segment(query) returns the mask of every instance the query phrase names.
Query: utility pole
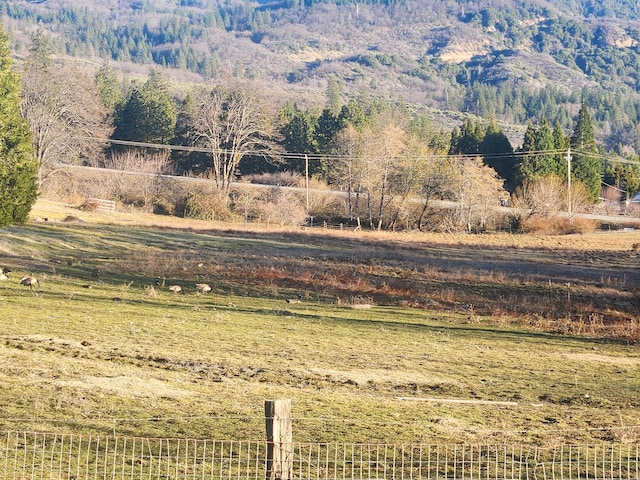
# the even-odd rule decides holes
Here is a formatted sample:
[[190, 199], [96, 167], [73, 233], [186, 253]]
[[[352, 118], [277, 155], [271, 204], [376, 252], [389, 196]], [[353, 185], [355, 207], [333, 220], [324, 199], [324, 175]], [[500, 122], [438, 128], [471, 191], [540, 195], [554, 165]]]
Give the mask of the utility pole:
[[305, 154], [305, 179], [306, 201], [306, 210], [307, 216], [309, 213], [309, 159], [307, 154]]
[[567, 210], [568, 214], [568, 217], [571, 218], [572, 212], [571, 184], [571, 149], [572, 148], [568, 147], [567, 156], [567, 182], [568, 196], [567, 194], [568, 202]]

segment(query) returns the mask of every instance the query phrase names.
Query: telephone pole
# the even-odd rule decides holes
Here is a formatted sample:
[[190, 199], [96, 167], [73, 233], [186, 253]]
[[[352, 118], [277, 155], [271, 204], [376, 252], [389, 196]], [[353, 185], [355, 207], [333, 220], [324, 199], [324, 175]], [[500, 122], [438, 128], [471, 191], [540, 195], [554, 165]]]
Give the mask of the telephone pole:
[[568, 202], [567, 210], [568, 214], [568, 217], [571, 218], [572, 212], [571, 184], [571, 149], [572, 148], [568, 147], [567, 156], [567, 182], [568, 196], [567, 194]]
[[306, 203], [306, 212], [308, 216], [309, 214], [309, 159], [307, 154], [305, 154], [305, 181]]

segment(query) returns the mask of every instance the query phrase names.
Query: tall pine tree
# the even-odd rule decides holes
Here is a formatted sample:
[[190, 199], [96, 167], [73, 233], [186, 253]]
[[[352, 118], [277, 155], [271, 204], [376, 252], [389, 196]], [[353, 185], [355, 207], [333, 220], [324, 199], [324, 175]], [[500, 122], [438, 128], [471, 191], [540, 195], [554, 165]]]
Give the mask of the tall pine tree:
[[522, 156], [519, 179], [521, 182], [551, 175], [566, 179], [566, 161], [565, 156], [567, 146], [563, 131], [557, 123], [553, 130], [547, 118], [543, 116], [537, 129], [530, 120], [524, 136], [521, 152]]
[[495, 170], [502, 179], [512, 188], [515, 184], [517, 171], [513, 154], [513, 148], [508, 138], [503, 131], [498, 125], [496, 120], [493, 117], [488, 123], [482, 140], [479, 145], [479, 151], [483, 155], [485, 164]]
[[173, 138], [177, 117], [177, 110], [165, 81], [159, 73], [152, 71], [148, 80], [139, 88], [134, 89], [127, 100], [116, 112], [114, 138], [118, 140], [135, 141], [160, 144], [166, 144]]
[[20, 110], [21, 101], [20, 96], [21, 85], [19, 76], [12, 68], [12, 61], [9, 54], [8, 36], [0, 26], [0, 171], [0, 194], [3, 198], [0, 202], [0, 227], [15, 224], [21, 224], [25, 222], [37, 195], [37, 178], [38, 164], [32, 149], [31, 136], [27, 122], [21, 115]]
[[591, 201], [596, 202], [599, 197], [601, 189], [601, 169], [591, 118], [586, 104], [583, 100], [571, 140], [571, 146], [573, 155], [572, 162], [572, 173], [576, 179], [582, 182], [585, 186]]
[[554, 126], [553, 135], [553, 144], [555, 152], [554, 155], [554, 161], [558, 169], [558, 176], [566, 181], [567, 175], [566, 154], [569, 143], [568, 137], [564, 133], [561, 125], [558, 121]]

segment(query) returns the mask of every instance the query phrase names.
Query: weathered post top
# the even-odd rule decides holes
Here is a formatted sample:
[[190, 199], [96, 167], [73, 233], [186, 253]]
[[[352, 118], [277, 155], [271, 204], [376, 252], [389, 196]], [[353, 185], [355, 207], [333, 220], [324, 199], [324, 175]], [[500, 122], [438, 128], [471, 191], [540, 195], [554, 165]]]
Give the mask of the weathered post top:
[[267, 465], [266, 480], [290, 480], [292, 476], [293, 462], [291, 404], [291, 400], [287, 399], [279, 399], [281, 400], [265, 401], [265, 413], [267, 440]]

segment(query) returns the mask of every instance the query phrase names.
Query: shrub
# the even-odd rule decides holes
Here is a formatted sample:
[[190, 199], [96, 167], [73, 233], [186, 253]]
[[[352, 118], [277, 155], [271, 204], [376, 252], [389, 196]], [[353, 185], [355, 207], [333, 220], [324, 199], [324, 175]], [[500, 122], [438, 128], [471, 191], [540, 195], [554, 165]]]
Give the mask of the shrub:
[[243, 180], [254, 184], [258, 184], [275, 186], [298, 187], [304, 187], [305, 183], [304, 179], [300, 174], [292, 172], [277, 172], [273, 173], [267, 173], [248, 175], [243, 177]]
[[343, 208], [342, 201], [332, 192], [324, 181], [313, 178], [309, 180], [309, 215], [315, 219], [320, 221], [325, 220], [329, 221], [334, 218], [340, 215]]
[[259, 221], [269, 224], [274, 223], [283, 226], [287, 225], [296, 226], [303, 225], [306, 221], [306, 211], [298, 196], [290, 192], [274, 187], [263, 193], [257, 200], [255, 207], [255, 214]]
[[[598, 226], [597, 222], [593, 220], [580, 217], [575, 217], [565, 222], [563, 222], [566, 226], [565, 234], [581, 234], [592, 233], [596, 231]], [[567, 220], [565, 219], [559, 219], [562, 220]]]
[[201, 188], [195, 188], [188, 182], [179, 181], [165, 178], [161, 182], [153, 200], [153, 213], [159, 214], [170, 215], [184, 216], [187, 202], [188, 199], [193, 192], [201, 192]]
[[597, 223], [593, 220], [587, 219], [580, 217], [567, 218], [555, 217], [551, 218], [529, 217], [520, 221], [521, 233], [528, 233], [548, 235], [556, 235], [583, 234], [593, 232], [597, 229]]
[[203, 220], [224, 220], [232, 218], [232, 213], [229, 207], [228, 195], [224, 191], [214, 190], [207, 192], [199, 192], [193, 193], [187, 198], [185, 208], [185, 217], [188, 217]]

